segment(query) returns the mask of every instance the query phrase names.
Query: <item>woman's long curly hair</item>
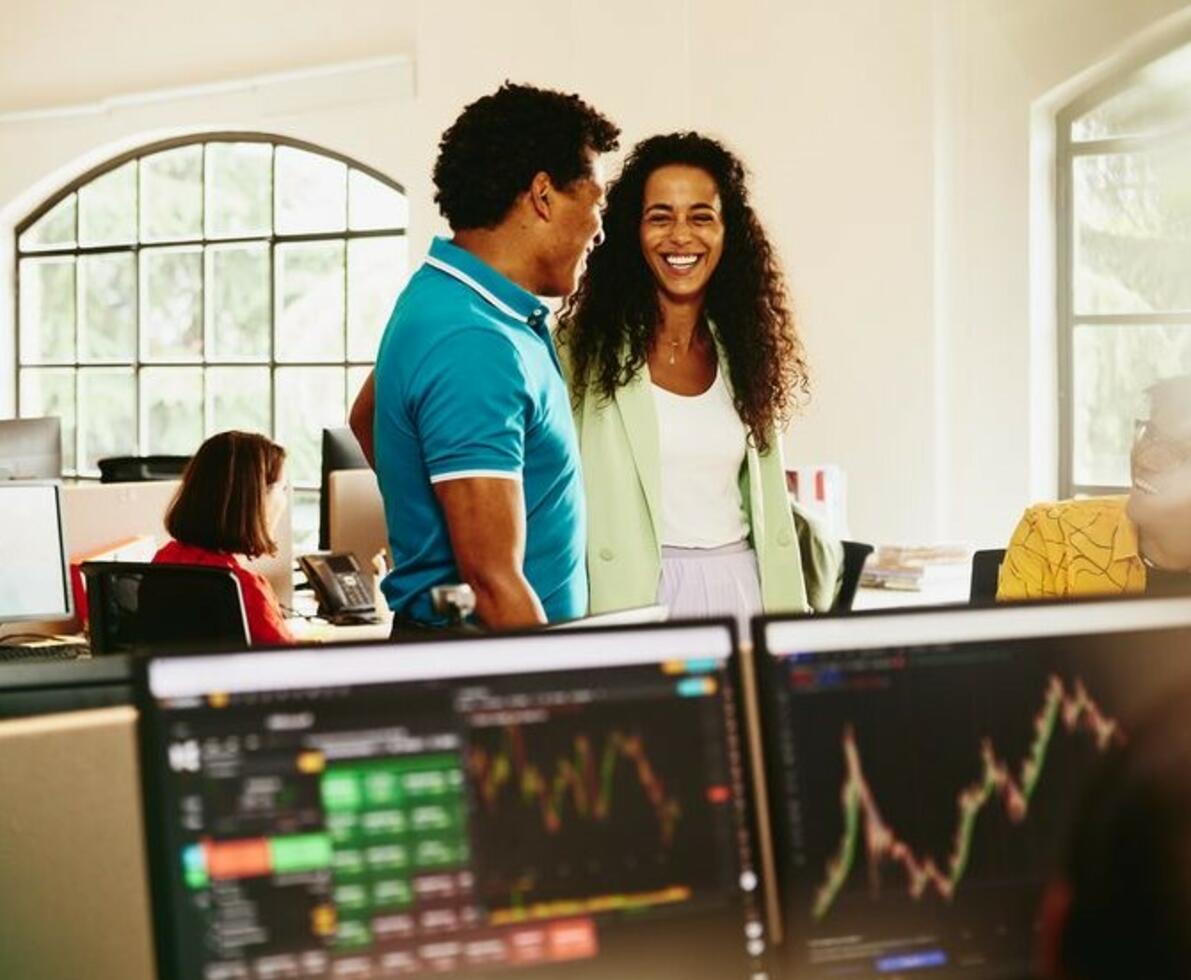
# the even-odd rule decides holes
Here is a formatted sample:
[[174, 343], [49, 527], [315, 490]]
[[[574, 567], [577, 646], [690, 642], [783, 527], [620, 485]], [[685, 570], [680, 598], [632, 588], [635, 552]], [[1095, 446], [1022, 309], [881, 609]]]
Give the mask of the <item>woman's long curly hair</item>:
[[560, 312], [558, 342], [566, 348], [572, 367], [572, 395], [577, 406], [589, 388], [609, 399], [644, 367], [661, 317], [657, 284], [641, 253], [640, 232], [645, 184], [651, 173], [666, 165], [686, 165], [704, 170], [715, 180], [721, 200], [725, 236], [722, 257], [708, 284], [703, 312], [712, 321], [726, 356], [736, 409], [757, 448], [767, 451], [770, 433], [787, 422], [796, 404], [809, 392], [807, 364], [788, 303], [784, 279], [772, 247], [748, 199], [745, 168], [739, 159], [720, 143], [695, 132], [655, 136], [638, 144], [629, 155], [618, 178], [608, 189], [604, 225], [606, 241], [591, 254], [583, 280]]

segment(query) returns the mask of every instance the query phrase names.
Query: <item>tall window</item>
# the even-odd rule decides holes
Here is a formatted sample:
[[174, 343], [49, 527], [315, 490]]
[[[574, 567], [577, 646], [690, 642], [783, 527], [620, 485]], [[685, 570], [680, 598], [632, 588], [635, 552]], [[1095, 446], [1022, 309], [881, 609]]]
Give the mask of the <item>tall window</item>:
[[1129, 485], [1128, 457], [1135, 423], [1146, 411], [1145, 389], [1160, 378], [1191, 371], [1191, 45], [1185, 45], [1086, 96], [1060, 114], [1058, 134], [1059, 184], [1059, 285], [1061, 400], [1061, 488], [1064, 494], [1110, 492]]
[[367, 167], [315, 147], [273, 137], [221, 134], [155, 144], [112, 161], [55, 195], [17, 229], [17, 408], [21, 416], [59, 415], [63, 423], [65, 475], [97, 476], [97, 460], [110, 455], [191, 454], [205, 436], [230, 427], [260, 431], [287, 447], [295, 496], [295, 531], [300, 534], [316, 522], [321, 427], [344, 424], [347, 405], [374, 361], [380, 331], [407, 274], [407, 201], [401, 186]]

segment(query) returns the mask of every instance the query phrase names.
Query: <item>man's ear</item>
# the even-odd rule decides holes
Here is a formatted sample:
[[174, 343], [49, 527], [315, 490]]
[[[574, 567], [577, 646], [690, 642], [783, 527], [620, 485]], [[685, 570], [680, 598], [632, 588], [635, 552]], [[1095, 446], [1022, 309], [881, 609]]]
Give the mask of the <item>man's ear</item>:
[[553, 196], [555, 192], [554, 186], [548, 174], [541, 170], [533, 177], [529, 190], [530, 203], [536, 214], [543, 220], [548, 221], [551, 217]]

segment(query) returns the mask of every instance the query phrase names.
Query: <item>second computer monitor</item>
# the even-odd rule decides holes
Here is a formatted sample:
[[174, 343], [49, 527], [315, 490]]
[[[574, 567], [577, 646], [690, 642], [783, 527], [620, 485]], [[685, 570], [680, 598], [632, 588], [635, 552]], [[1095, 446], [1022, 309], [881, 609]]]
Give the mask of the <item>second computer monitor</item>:
[[322, 432], [322, 451], [320, 495], [319, 549], [326, 550], [330, 547], [329, 492], [329, 474], [337, 470], [368, 469], [369, 465], [355, 437], [348, 427], [324, 428]]
[[61, 423], [59, 417], [0, 419], [0, 480], [58, 479], [62, 472]]
[[872, 616], [817, 621], [770, 621], [758, 631], [759, 669], [770, 772], [768, 780], [785, 936], [778, 962], [799, 980], [916, 975], [981, 979], [1029, 976], [1040, 898], [1063, 855], [1067, 832], [1087, 779], [1099, 761], [1119, 748], [1146, 707], [1191, 676], [1191, 600], [1176, 598]]
[[67, 619], [72, 615], [72, 603], [62, 518], [61, 486], [54, 482], [0, 482], [0, 624], [30, 620], [43, 621]]
[[645, 977], [655, 980], [745, 980], [766, 973], [766, 945], [734, 691], [731, 624], [711, 623], [432, 642], [149, 660], [140, 679], [147, 736], [145, 755], [161, 975], [190, 980], [246, 976], [354, 977], [495, 975], [532, 979]]

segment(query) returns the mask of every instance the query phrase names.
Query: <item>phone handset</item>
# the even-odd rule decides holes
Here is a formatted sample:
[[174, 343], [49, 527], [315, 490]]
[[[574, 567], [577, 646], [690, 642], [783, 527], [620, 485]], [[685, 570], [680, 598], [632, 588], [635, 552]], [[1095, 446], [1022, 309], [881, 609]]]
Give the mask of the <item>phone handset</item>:
[[354, 554], [347, 552], [343, 553], [305, 555], [299, 557], [299, 563], [319, 601], [319, 614], [333, 622], [337, 620], [354, 620], [364, 617], [370, 617], [376, 612], [373, 596]]

